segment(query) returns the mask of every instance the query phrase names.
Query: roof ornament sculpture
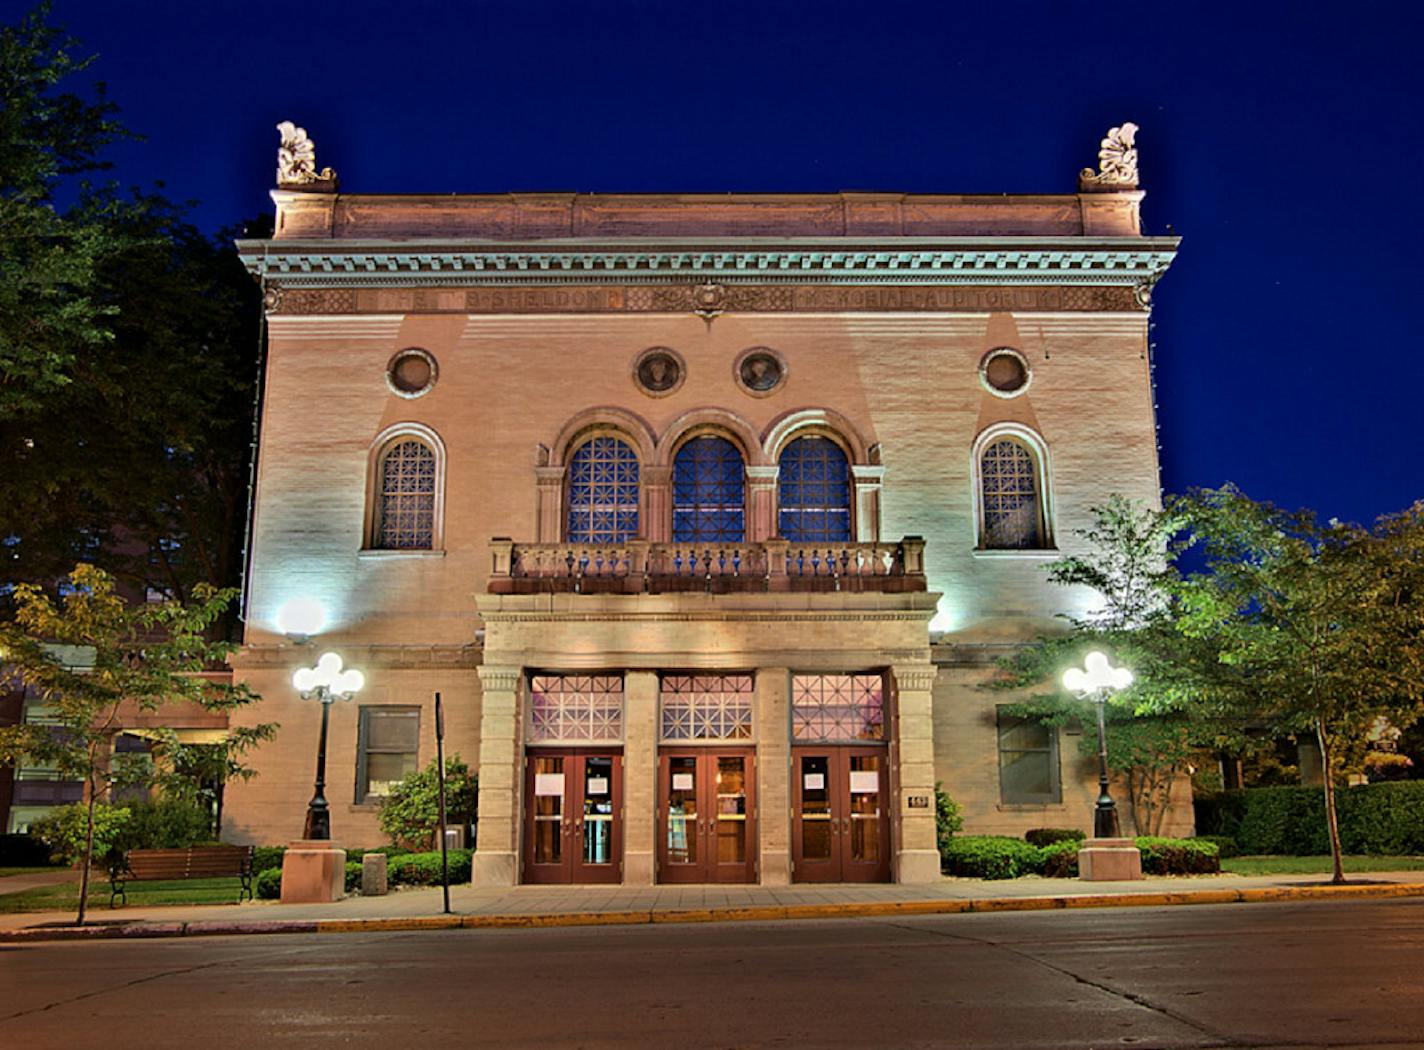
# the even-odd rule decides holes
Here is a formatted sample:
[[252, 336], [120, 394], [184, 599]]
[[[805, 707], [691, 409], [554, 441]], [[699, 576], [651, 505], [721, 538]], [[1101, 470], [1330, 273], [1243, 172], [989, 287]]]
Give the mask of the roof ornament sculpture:
[[1135, 189], [1138, 185], [1138, 156], [1135, 144], [1135, 135], [1139, 129], [1136, 124], [1128, 122], [1120, 126], [1111, 128], [1100, 144], [1099, 159], [1099, 169], [1096, 173], [1090, 168], [1083, 169], [1079, 177], [1080, 190], [1105, 189]]
[[336, 173], [329, 167], [317, 169], [315, 159], [315, 146], [304, 128], [299, 127], [290, 121], [283, 121], [276, 126], [281, 136], [281, 140], [278, 153], [277, 184], [280, 188], [310, 187], [316, 184], [336, 184]]

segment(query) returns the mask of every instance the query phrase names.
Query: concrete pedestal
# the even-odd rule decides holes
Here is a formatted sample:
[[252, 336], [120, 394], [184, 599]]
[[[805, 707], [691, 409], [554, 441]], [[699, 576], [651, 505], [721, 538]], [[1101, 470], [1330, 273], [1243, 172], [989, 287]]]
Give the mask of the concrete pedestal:
[[1078, 854], [1080, 881], [1113, 881], [1138, 880], [1142, 878], [1141, 855], [1133, 840], [1128, 838], [1086, 839]]
[[300, 840], [291, 844], [284, 854], [281, 885], [281, 903], [325, 903], [340, 900], [344, 895], [346, 851], [325, 840]]

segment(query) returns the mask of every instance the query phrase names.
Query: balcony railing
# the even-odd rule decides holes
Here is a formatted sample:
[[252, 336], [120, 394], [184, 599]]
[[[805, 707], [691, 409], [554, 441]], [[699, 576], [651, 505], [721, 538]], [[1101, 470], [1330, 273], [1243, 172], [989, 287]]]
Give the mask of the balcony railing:
[[524, 544], [502, 537], [491, 540], [491, 571], [488, 588], [493, 594], [566, 593], [617, 594], [688, 592], [725, 593], [770, 592], [903, 592], [927, 590], [923, 564], [924, 539], [907, 536], [899, 542], [801, 543], [773, 539], [758, 543], [655, 543], [637, 540], [619, 544], [558, 543]]

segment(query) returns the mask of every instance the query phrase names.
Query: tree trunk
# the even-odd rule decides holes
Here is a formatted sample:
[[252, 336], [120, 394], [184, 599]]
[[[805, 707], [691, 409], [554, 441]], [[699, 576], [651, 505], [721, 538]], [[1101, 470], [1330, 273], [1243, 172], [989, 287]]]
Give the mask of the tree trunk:
[[1346, 880], [1343, 873], [1342, 856], [1338, 824], [1331, 752], [1323, 718], [1319, 718], [1316, 725], [1318, 742], [1321, 751], [1327, 823], [1333, 864], [1332, 884], [1344, 884]]
[[96, 794], [91, 776], [87, 785], [89, 789], [86, 813], [86, 837], [81, 869], [81, 877], [76, 925], [84, 926], [87, 904], [87, 896], [92, 860], [94, 833]]

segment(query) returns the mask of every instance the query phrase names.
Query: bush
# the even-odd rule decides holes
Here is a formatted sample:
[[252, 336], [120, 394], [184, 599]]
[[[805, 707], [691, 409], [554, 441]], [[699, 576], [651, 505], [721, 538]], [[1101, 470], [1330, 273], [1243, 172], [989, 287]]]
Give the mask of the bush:
[[0, 838], [0, 867], [36, 867], [51, 863], [51, 852], [48, 846], [30, 834], [2, 834]]
[[[1225, 836], [1234, 839], [1242, 854], [1320, 855], [1330, 852], [1321, 786], [1287, 786], [1231, 791], [1197, 801], [1196, 813], [1198, 830], [1208, 836]], [[1347, 853], [1382, 855], [1424, 855], [1424, 781], [1404, 781], [1345, 787], [1336, 792], [1342, 849]]]
[[[31, 825], [30, 833], [48, 847], [54, 860], [66, 864], [73, 864], [81, 859], [86, 838], [87, 813], [85, 803], [77, 802], [56, 809]], [[129, 808], [96, 802], [94, 809], [94, 831], [92, 855], [94, 862], [101, 864], [106, 856], [121, 840], [130, 820]]]
[[1086, 838], [1086, 832], [1073, 828], [1039, 828], [1027, 831], [1024, 836], [1025, 841], [1034, 846], [1043, 847], [1069, 842], [1078, 843]]
[[134, 802], [125, 804], [131, 816], [119, 839], [118, 844], [121, 849], [151, 849], [184, 848], [212, 841], [211, 815], [207, 808], [188, 800], [167, 798], [149, 802]]
[[1010, 879], [1039, 870], [1041, 857], [1039, 849], [1020, 839], [1004, 836], [965, 836], [951, 839], [942, 851], [943, 871], [952, 875], [990, 879]]
[[1220, 873], [1218, 848], [1214, 843], [1197, 839], [1178, 839], [1150, 836], [1140, 836], [1134, 840], [1142, 856], [1142, 869], [1145, 874], [1164, 875], [1207, 874]]
[[344, 888], [347, 893], [352, 893], [361, 889], [363, 865], [360, 860], [352, 862], [348, 861], [345, 866], [345, 877]]
[[[437, 845], [439, 772], [435, 760], [426, 767], [408, 775], [392, 787], [389, 795], [382, 801], [378, 818], [382, 831], [388, 835], [394, 845], [425, 850]], [[456, 754], [445, 761], [445, 783], [448, 826], [455, 827], [476, 822], [478, 780]]]
[[280, 866], [262, 870], [255, 878], [255, 894], [257, 898], [266, 900], [279, 899], [281, 894], [281, 870]]
[[1229, 836], [1209, 835], [1196, 836], [1196, 841], [1209, 842], [1217, 846], [1219, 858], [1224, 859], [1240, 856], [1240, 851], [1235, 839]]
[[1065, 839], [1039, 847], [1040, 856], [1039, 873], [1048, 878], [1075, 878], [1079, 876], [1078, 855], [1081, 842], [1081, 838]]
[[[391, 886], [437, 886], [441, 884], [441, 853], [437, 851], [406, 854], [393, 857], [388, 864], [388, 881]], [[449, 864], [449, 877], [452, 884], [469, 881], [471, 876], [472, 851], [468, 849], [451, 849], [448, 854]]]
[[937, 846], [943, 860], [947, 846], [954, 835], [962, 828], [963, 820], [961, 808], [937, 783], [935, 787], [936, 825]]
[[255, 874], [275, 869], [280, 872], [286, 848], [285, 846], [258, 846], [254, 848], [253, 861], [253, 870]]

